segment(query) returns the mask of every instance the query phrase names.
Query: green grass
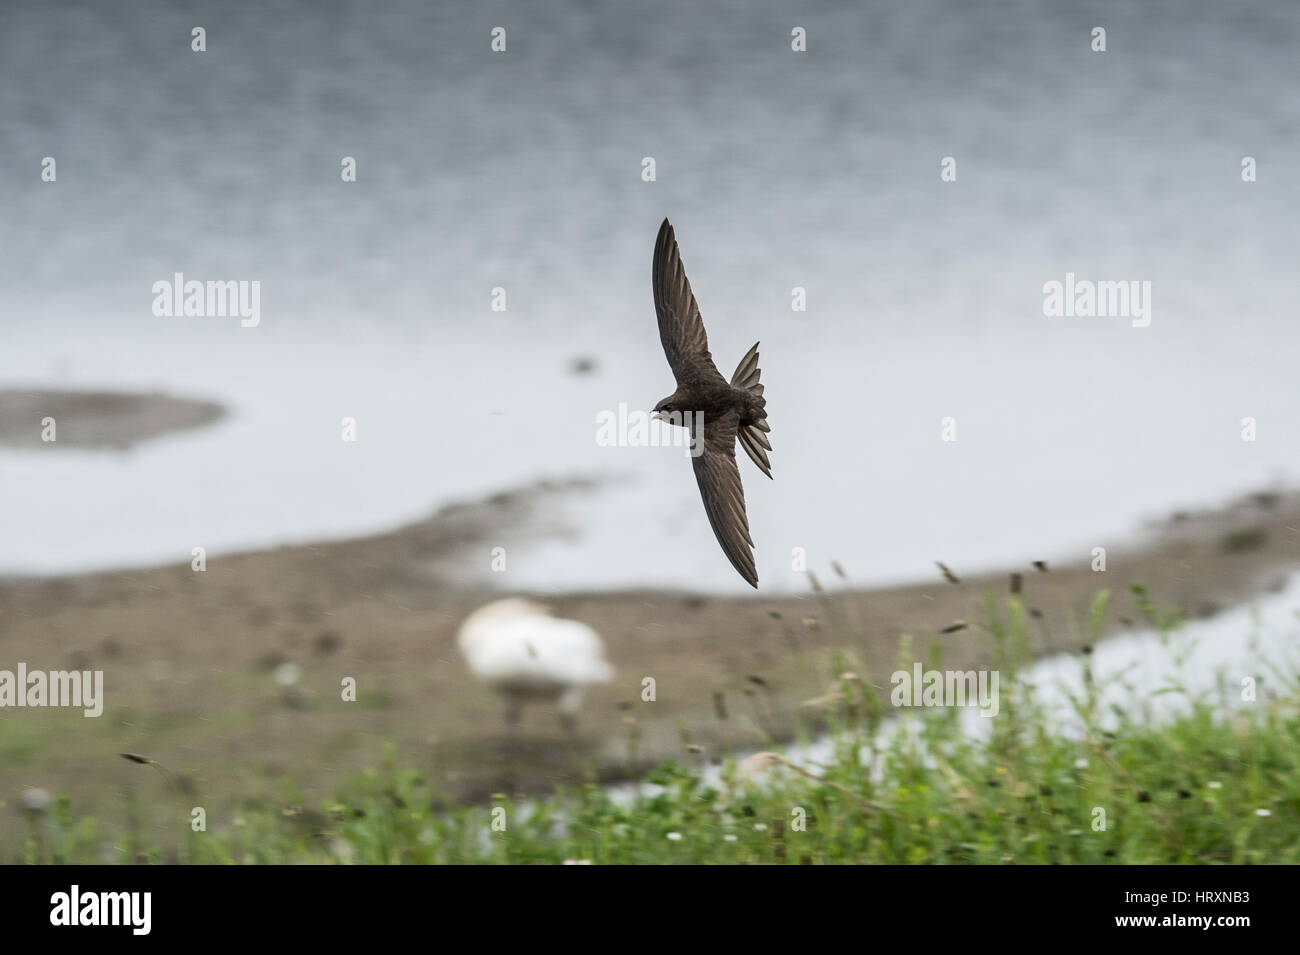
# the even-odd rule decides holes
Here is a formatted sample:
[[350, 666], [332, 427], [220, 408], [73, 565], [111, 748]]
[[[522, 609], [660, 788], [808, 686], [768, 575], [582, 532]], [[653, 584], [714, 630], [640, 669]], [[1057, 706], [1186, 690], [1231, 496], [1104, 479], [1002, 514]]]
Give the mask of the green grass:
[[[67, 799], [57, 799], [47, 813], [27, 816], [28, 832], [17, 860], [26, 862], [361, 863], [732, 863], [1300, 863], [1300, 692], [1289, 674], [1280, 691], [1253, 703], [1229, 705], [1229, 688], [1188, 700], [1183, 713], [1155, 726], [1112, 711], [1104, 724], [1095, 683], [1073, 703], [1082, 738], [1056, 736], [1016, 675], [1029, 653], [1024, 606], [1012, 597], [1002, 607], [989, 600], [985, 625], [1001, 680], [1001, 711], [984, 740], [966, 737], [955, 709], [910, 710], [915, 733], [877, 734], [892, 707], [869, 684], [888, 682], [885, 675], [849, 674], [837, 659], [843, 701], [828, 714], [837, 759], [829, 766], [774, 767], [753, 780], [730, 760], [715, 785], [706, 784], [685, 764], [703, 758], [689, 751], [650, 775], [656, 791], [621, 801], [593, 781], [527, 801], [502, 796], [480, 806], [448, 806], [422, 770], [402, 766], [393, 750], [327, 802], [303, 807], [292, 792], [234, 807], [208, 807], [208, 832], [191, 831], [189, 809], [202, 798], [172, 795], [166, 776], [142, 765], [138, 788], [128, 796], [129, 835], [107, 844], [94, 819], [74, 818]], [[1087, 649], [1103, 629], [1109, 595], [1102, 593], [1083, 627], [1079, 667], [1089, 667]], [[1137, 588], [1138, 607], [1165, 634], [1178, 625], [1176, 615], [1150, 606]], [[914, 658], [900, 647], [900, 667]], [[176, 820], [158, 827], [158, 813]]]

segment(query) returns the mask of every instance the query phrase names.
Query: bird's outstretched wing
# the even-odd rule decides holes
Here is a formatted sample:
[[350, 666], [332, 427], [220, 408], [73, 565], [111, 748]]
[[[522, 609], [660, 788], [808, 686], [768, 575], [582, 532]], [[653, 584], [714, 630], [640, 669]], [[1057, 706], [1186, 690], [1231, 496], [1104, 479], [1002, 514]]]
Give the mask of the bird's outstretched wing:
[[660, 228], [654, 253], [652, 277], [654, 297], [661, 340], [670, 368], [679, 383], [692, 380], [711, 379], [726, 383], [712, 360], [702, 319], [683, 266], [672, 226], [666, 218]]
[[735, 444], [740, 416], [734, 411], [723, 417], [711, 421], [706, 418], [703, 424], [703, 452], [692, 458], [694, 470], [708, 518], [720, 545], [734, 567], [749, 584], [756, 588], [758, 580], [745, 508], [744, 493], [735, 456]]

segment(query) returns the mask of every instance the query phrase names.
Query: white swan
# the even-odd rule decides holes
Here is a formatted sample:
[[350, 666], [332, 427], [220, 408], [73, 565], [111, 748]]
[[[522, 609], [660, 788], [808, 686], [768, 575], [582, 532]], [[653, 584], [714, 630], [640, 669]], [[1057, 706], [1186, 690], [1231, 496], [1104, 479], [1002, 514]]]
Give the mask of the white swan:
[[563, 726], [571, 730], [586, 686], [610, 681], [615, 671], [604, 658], [604, 648], [598, 633], [584, 623], [552, 617], [546, 607], [524, 598], [508, 598], [491, 603], [475, 611], [462, 623], [458, 635], [458, 646], [474, 676], [505, 697], [507, 723], [518, 724], [524, 702], [557, 702]]

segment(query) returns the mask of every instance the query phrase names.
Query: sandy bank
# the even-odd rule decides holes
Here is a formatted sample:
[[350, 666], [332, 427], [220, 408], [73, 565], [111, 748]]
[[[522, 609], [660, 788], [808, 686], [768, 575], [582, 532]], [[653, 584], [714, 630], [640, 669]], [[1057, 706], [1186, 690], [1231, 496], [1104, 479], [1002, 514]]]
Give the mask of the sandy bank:
[[[46, 668], [104, 669], [106, 710], [98, 721], [65, 711], [0, 710], [0, 796], [11, 806], [23, 785], [69, 792], [81, 807], [121, 822], [123, 791], [157, 786], [117, 753], [143, 752], [172, 767], [220, 825], [246, 798], [285, 798], [285, 785], [304, 793], [325, 793], [340, 776], [379, 760], [383, 742], [394, 741], [404, 761], [425, 766], [450, 798], [479, 798], [505, 788], [536, 789], [579, 778], [593, 760], [603, 778], [615, 779], [683, 751], [683, 732], [710, 757], [790, 736], [811, 710], [798, 704], [825, 691], [831, 677], [828, 649], [840, 649], [859, 671], [887, 684], [902, 634], [913, 635], [917, 660], [941, 646], [946, 666], [975, 666], [987, 660], [988, 638], [976, 625], [944, 633], [955, 621], [980, 621], [985, 591], [1007, 593], [1008, 573], [948, 582], [941, 576], [906, 587], [866, 590], [823, 570], [817, 590], [794, 596], [721, 598], [657, 590], [547, 596], [561, 614], [586, 621], [602, 632], [619, 677], [588, 697], [578, 740], [565, 738], [553, 713], [534, 709], [517, 737], [506, 732], [498, 700], [471, 680], [453, 644], [459, 620], [495, 592], [450, 584], [465, 561], [483, 561], [502, 527], [548, 535], [560, 500], [588, 494], [589, 481], [549, 482], [451, 507], [389, 534], [210, 559], [203, 574], [187, 565], [0, 584], [0, 661]], [[1178, 604], [1194, 615], [1211, 614], [1277, 586], [1300, 559], [1300, 495], [1255, 494], [1213, 512], [1175, 515], [1151, 526], [1142, 547], [1109, 554], [1106, 573], [1090, 570], [1088, 553], [1072, 564], [1036, 571], [1029, 553], [1021, 567], [1023, 598], [1033, 612], [1036, 651], [1076, 647], [1091, 597], [1103, 586], [1113, 591], [1112, 632], [1141, 624], [1128, 587], [1143, 582], [1158, 603]], [[272, 675], [283, 661], [299, 666], [300, 682], [285, 688]], [[357, 679], [359, 701], [342, 703], [338, 686], [345, 676]], [[641, 702], [641, 680], [656, 678], [657, 701]]]
[[[175, 432], [202, 427], [220, 419], [225, 413], [219, 404], [164, 395], [92, 391], [2, 390], [0, 394], [0, 445], [17, 448], [80, 449], [128, 449], [142, 442]], [[42, 437], [51, 433], [47, 426], [49, 419], [53, 419], [53, 441]]]

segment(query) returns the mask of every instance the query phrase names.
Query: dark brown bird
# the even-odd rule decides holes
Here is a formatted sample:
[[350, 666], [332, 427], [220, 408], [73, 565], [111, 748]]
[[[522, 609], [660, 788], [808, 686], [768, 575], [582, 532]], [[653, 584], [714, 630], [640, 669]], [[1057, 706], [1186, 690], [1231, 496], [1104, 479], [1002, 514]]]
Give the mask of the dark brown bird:
[[683, 266], [672, 226], [666, 218], [661, 225], [654, 252], [652, 282], [661, 342], [677, 384], [677, 391], [654, 406], [655, 417], [691, 430], [693, 468], [708, 518], [722, 549], [741, 576], [756, 589], [758, 580], [735, 449], [737, 439], [759, 469], [772, 478], [767, 451], [771, 451], [758, 359], [758, 342], [745, 354], [728, 384], [713, 363], [703, 322]]

